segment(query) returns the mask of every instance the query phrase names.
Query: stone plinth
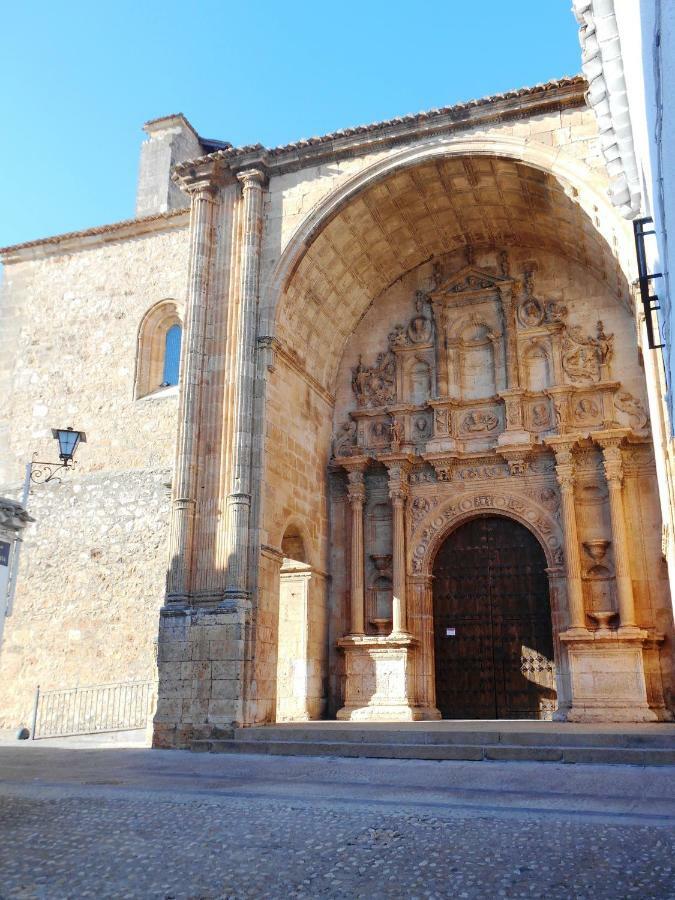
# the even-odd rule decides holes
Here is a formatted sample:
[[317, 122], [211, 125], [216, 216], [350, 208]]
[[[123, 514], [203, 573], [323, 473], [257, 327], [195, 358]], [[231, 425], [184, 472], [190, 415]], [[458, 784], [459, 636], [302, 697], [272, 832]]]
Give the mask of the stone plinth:
[[604, 627], [583, 636], [576, 631], [562, 633], [559, 638], [568, 648], [572, 702], [565, 719], [572, 722], [644, 722], [666, 720], [670, 718], [668, 711], [661, 705], [650, 701], [645, 674], [644, 650], [660, 639], [637, 627], [629, 633]]
[[428, 718], [427, 711], [415, 705], [412, 684], [411, 652], [417, 643], [416, 639], [409, 635], [372, 636], [368, 635], [350, 635], [337, 642], [345, 654], [346, 683], [345, 690], [345, 704], [337, 713], [337, 719], [356, 721], [410, 721]]

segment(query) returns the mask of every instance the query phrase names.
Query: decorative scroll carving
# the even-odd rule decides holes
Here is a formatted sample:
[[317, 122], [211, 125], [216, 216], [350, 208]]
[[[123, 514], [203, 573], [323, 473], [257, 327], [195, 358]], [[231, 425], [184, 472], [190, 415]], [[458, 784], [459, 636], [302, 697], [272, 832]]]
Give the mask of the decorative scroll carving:
[[364, 367], [360, 357], [357, 367], [352, 370], [352, 387], [359, 407], [378, 407], [393, 403], [396, 399], [396, 366], [395, 355], [390, 351], [378, 354], [375, 366], [369, 367]]
[[576, 326], [566, 329], [562, 347], [562, 367], [569, 378], [574, 382], [580, 382], [587, 381], [596, 382], [601, 379], [602, 367], [610, 362], [613, 354], [613, 334], [606, 335], [602, 321], [597, 321], [597, 337], [589, 336], [585, 337], [580, 326]]
[[631, 424], [635, 429], [640, 430], [646, 428], [649, 420], [648, 416], [641, 401], [626, 391], [618, 391], [615, 396], [614, 401], [616, 409], [627, 415]]

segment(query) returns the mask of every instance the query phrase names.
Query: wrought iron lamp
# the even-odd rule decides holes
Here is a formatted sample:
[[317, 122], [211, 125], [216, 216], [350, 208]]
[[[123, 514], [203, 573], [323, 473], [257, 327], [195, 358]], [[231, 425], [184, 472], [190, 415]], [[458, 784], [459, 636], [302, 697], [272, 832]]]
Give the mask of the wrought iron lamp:
[[48, 483], [60, 469], [69, 468], [73, 465], [75, 452], [79, 444], [86, 442], [86, 434], [69, 427], [64, 429], [52, 429], [52, 437], [58, 441], [60, 463], [39, 461], [35, 459], [36, 453], [30, 465], [30, 480], [36, 483]]

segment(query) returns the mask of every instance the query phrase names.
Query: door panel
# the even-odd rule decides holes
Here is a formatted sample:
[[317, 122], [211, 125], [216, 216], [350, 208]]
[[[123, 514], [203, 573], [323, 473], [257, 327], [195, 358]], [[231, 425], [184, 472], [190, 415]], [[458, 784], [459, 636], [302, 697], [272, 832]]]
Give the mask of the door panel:
[[469, 521], [452, 533], [438, 552], [434, 568], [434, 635], [437, 705], [445, 718], [538, 718], [554, 704], [552, 631], [545, 556], [538, 542], [525, 527], [504, 517], [484, 516]]

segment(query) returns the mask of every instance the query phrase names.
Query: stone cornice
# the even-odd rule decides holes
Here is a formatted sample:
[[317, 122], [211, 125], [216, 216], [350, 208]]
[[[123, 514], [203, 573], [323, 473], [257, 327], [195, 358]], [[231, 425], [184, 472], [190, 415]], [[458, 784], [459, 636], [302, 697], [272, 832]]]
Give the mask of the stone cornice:
[[194, 168], [218, 161], [233, 173], [253, 167], [265, 170], [271, 176], [313, 165], [325, 159], [333, 159], [365, 153], [374, 147], [381, 149], [418, 138], [517, 118], [524, 118], [555, 109], [585, 105], [586, 80], [581, 76], [573, 76], [464, 103], [363, 126], [345, 129], [322, 136], [296, 142], [274, 148], [267, 148], [260, 144], [222, 149], [194, 160], [188, 160], [177, 165], [172, 176], [179, 185]]
[[187, 227], [189, 223], [189, 208], [183, 208], [149, 216], [127, 220], [83, 230], [26, 242], [0, 249], [0, 259], [5, 265], [24, 260], [40, 258], [73, 250], [80, 250], [105, 243], [122, 240], [152, 232], [166, 231], [178, 228]]

